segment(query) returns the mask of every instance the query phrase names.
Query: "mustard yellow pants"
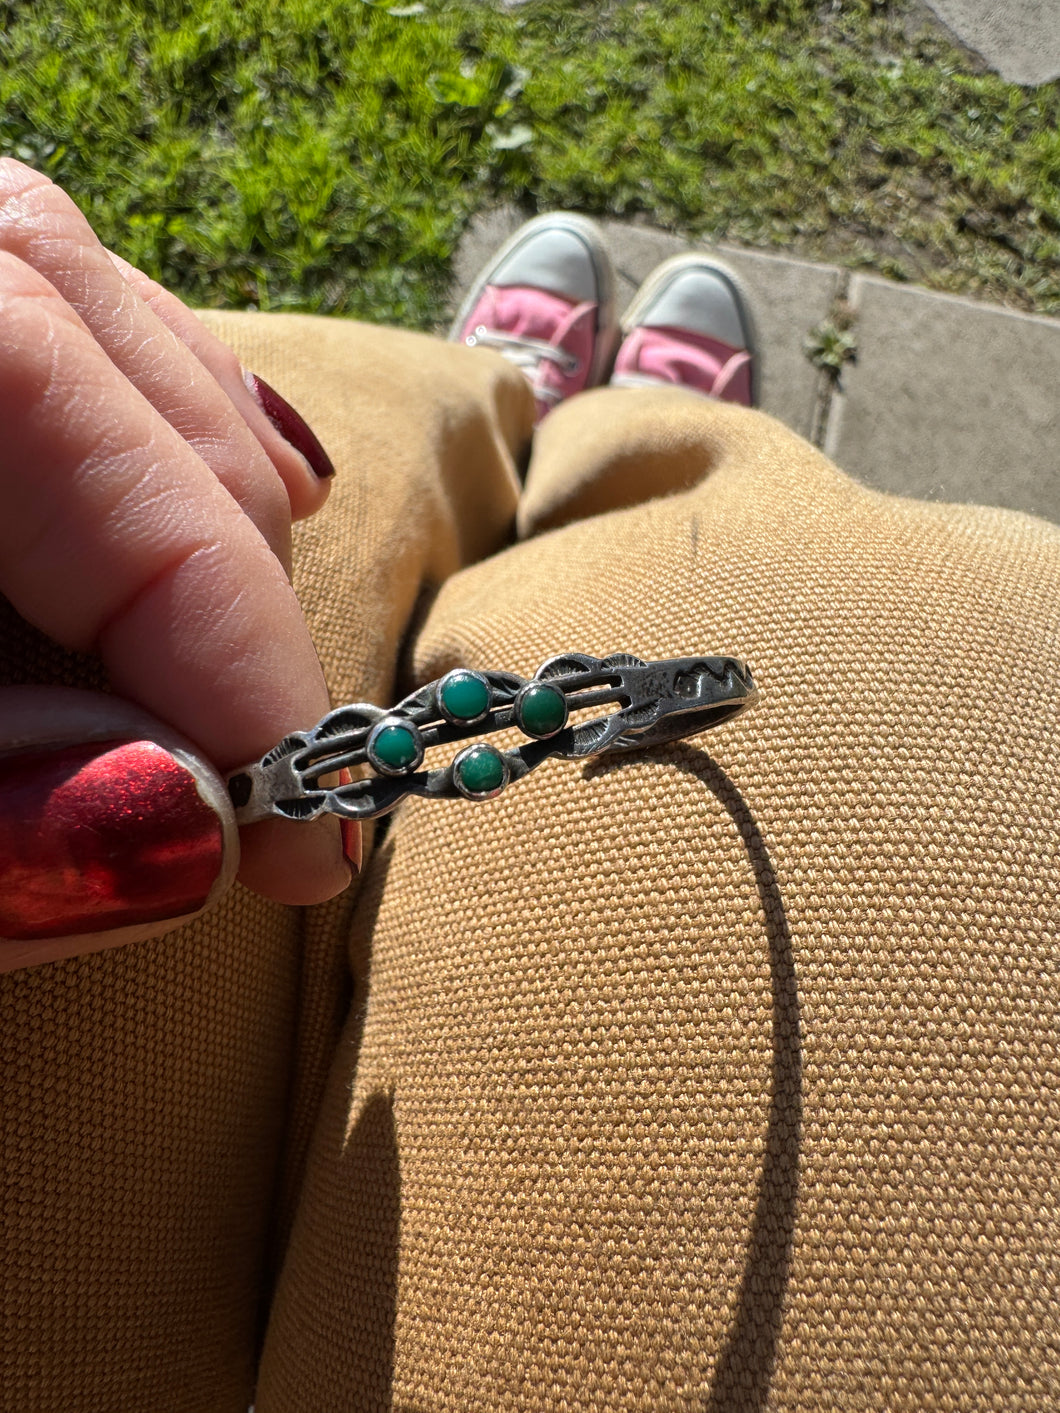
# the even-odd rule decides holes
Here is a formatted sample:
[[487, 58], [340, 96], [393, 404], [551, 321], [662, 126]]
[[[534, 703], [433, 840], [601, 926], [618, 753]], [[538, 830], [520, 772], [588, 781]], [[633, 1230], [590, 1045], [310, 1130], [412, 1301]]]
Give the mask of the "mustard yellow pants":
[[[292, 316], [210, 315], [211, 326], [306, 415], [339, 467], [327, 511], [298, 528], [296, 582], [336, 700], [386, 700], [459, 664], [530, 673], [556, 652], [738, 655], [754, 668], [761, 704], [713, 733], [604, 764], [549, 763], [492, 803], [407, 802], [346, 897], [310, 911], [286, 910], [239, 891], [203, 921], [163, 939], [0, 978], [2, 1198], [0, 1409], [12, 1413], [245, 1413], [329, 1413], [351, 1410], [747, 1410], [1047, 1410], [1060, 1400], [1060, 976], [1060, 531], [1002, 510], [915, 503], [865, 490], [766, 415], [673, 391], [595, 390], [557, 409], [530, 446], [532, 400], [520, 375], [495, 356], [400, 332]], [[96, 684], [96, 667], [58, 651], [7, 613], [0, 625], [1, 680]]]

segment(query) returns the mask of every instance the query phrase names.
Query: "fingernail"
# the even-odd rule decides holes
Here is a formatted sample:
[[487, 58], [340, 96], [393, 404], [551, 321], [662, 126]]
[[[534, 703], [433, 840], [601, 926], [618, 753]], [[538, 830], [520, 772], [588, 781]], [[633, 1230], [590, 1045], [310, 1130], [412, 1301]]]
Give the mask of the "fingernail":
[[258, 375], [245, 370], [244, 380], [247, 387], [274, 428], [298, 451], [304, 456], [312, 470], [319, 479], [327, 479], [334, 475], [335, 468], [320, 442], [302, 417], [289, 403]]
[[357, 821], [342, 819], [340, 823], [340, 830], [344, 857], [352, 872], [355, 876], [360, 873], [362, 854], [362, 834], [360, 825]]
[[[361, 869], [363, 848], [362, 831], [360, 822], [356, 820], [340, 817], [340, 831], [343, 855], [354, 876], [358, 875]], [[343, 768], [339, 773], [340, 784], [348, 784], [352, 782], [352, 775], [348, 768]]]
[[117, 742], [92, 742], [19, 752], [0, 759], [0, 936], [15, 940], [70, 936], [181, 917], [201, 910], [224, 866], [224, 834], [220, 817], [202, 795], [191, 768], [153, 740], [126, 740]]

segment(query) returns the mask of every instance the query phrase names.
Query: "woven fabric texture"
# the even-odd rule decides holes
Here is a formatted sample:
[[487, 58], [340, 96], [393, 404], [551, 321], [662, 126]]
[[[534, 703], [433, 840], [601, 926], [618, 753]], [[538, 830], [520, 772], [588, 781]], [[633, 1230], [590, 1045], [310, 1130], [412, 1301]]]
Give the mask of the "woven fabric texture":
[[554, 652], [735, 653], [753, 665], [762, 704], [714, 734], [587, 768], [554, 761], [488, 805], [408, 803], [373, 862], [353, 923], [355, 1006], [332, 1076], [266, 1344], [259, 1410], [394, 1409], [1041, 1410], [1057, 1395], [1057, 772], [1059, 533], [1042, 522], [996, 511], [910, 503], [861, 489], [772, 420], [680, 394], [603, 391], [564, 406], [543, 425], [519, 516], [530, 529], [540, 486], [553, 524], [590, 483], [597, 497], [626, 445], [627, 413], [655, 450], [651, 492], [695, 487], [533, 538], [448, 580], [415, 643], [415, 678], [424, 681], [459, 663], [529, 672]]
[[[329, 906], [301, 911], [278, 908], [238, 888], [214, 913], [159, 941], [0, 976], [0, 1409], [5, 1413], [132, 1413], [247, 1413], [274, 1266], [281, 1258], [317, 1104], [350, 1000], [345, 944], [354, 890]], [[508, 540], [518, 488], [511, 451], [528, 442], [534, 404], [523, 379], [500, 360], [476, 358], [422, 337], [339, 321], [208, 313], [206, 322], [311, 420], [338, 468], [328, 513], [296, 527], [296, 583], [336, 701], [387, 700], [407, 622], [431, 585]], [[25, 683], [105, 687], [98, 663], [63, 653], [0, 603], [0, 685]]]
[[[1, 1411], [64, 1407], [87, 1413], [243, 1413], [253, 1389], [259, 1323], [273, 1294], [256, 1397], [257, 1413], [365, 1410], [1043, 1410], [1060, 1388], [1057, 1009], [1060, 532], [1043, 522], [1000, 511], [905, 502], [860, 488], [770, 418], [673, 391], [594, 391], [554, 412], [540, 429], [521, 502], [515, 475], [533, 406], [520, 377], [493, 355], [335, 320], [213, 314], [209, 323], [307, 416], [339, 468], [327, 512], [297, 529], [296, 582], [336, 700], [386, 699], [404, 657], [410, 683], [462, 664], [532, 671], [552, 652], [733, 653], [752, 664], [763, 700], [747, 715], [688, 742], [587, 767], [551, 761], [495, 802], [406, 804], [345, 900], [297, 915], [238, 892], [208, 918], [163, 940], [0, 978], [3, 1176]], [[0, 634], [4, 680], [97, 683], [94, 664], [67, 658], [8, 617]], [[637, 500], [633, 447], [646, 471]], [[514, 516], [525, 541], [505, 548]]]

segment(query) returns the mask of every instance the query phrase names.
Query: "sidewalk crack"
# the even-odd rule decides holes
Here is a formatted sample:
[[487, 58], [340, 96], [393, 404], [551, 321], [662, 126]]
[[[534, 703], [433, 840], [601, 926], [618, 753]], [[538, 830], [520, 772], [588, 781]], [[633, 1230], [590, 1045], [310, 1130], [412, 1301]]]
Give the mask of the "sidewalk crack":
[[810, 442], [819, 449], [824, 449], [834, 398], [841, 389], [841, 374], [844, 363], [856, 361], [856, 342], [852, 331], [856, 327], [857, 313], [849, 298], [852, 277], [850, 271], [840, 270], [838, 282], [827, 318], [808, 334], [805, 345], [806, 355], [818, 369]]

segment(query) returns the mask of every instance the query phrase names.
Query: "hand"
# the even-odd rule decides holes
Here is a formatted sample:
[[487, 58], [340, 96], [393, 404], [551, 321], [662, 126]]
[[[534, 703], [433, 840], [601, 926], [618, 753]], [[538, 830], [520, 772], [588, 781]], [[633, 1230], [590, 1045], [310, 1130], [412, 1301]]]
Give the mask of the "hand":
[[[327, 456], [295, 434], [317, 463], [315, 469], [278, 431], [246, 384], [237, 361], [178, 300], [104, 249], [71, 201], [47, 179], [12, 160], [0, 160], [0, 529], [0, 589], [25, 619], [68, 648], [100, 654], [114, 692], [184, 738], [204, 776], [254, 760], [289, 731], [315, 723], [331, 704], [288, 574], [291, 520], [319, 510], [327, 495]], [[239, 879], [265, 896], [287, 903], [316, 903], [343, 889], [349, 877], [335, 820], [305, 825], [269, 821], [243, 830]], [[0, 750], [71, 743], [69, 693], [38, 692], [29, 737], [23, 688], [0, 694]], [[74, 709], [75, 740], [129, 731], [120, 702], [95, 697], [85, 707], [99, 729]], [[82, 929], [78, 937], [38, 947], [29, 960], [99, 949], [118, 938]], [[0, 859], [0, 893], [21, 886]], [[146, 927], [155, 936], [175, 924], [162, 920]], [[286, 416], [263, 390], [273, 420]], [[138, 734], [151, 734], [141, 717]]]

